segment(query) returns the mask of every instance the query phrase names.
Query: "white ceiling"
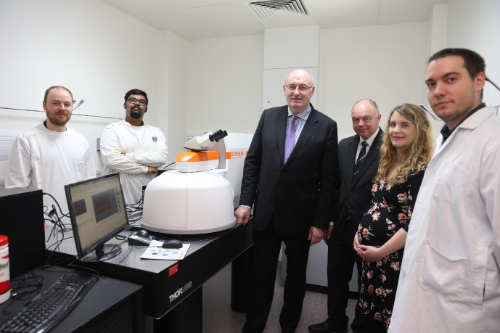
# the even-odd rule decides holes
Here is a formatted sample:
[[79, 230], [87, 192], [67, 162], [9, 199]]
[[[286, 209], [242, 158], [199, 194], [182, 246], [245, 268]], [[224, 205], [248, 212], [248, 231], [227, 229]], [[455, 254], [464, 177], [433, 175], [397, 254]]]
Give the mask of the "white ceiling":
[[250, 2], [263, 0], [101, 0], [160, 30], [170, 30], [188, 40], [258, 34], [262, 34], [266, 28], [286, 27], [308, 25], [318, 25], [323, 29], [334, 28], [420, 22], [426, 21], [428, 15], [434, 4], [448, 3], [448, 0], [301, 0], [309, 15], [296, 14], [283, 10], [278, 10], [265, 20], [261, 20], [249, 6]]

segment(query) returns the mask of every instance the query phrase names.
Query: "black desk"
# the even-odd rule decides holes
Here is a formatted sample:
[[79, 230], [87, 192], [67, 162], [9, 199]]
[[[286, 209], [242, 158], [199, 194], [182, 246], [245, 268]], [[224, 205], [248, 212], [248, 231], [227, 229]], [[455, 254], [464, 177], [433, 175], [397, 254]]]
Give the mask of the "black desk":
[[[118, 331], [123, 332], [136, 332], [140, 333], [144, 332], [144, 306], [142, 286], [131, 283], [108, 278], [100, 278], [98, 282], [91, 288], [78, 305], [65, 319], [49, 332], [54, 333], [87, 332], [114, 332]], [[70, 269], [54, 266], [45, 270], [36, 270], [34, 274], [43, 276], [43, 286], [42, 291], [46, 289], [64, 274], [70, 273], [76, 271]], [[2, 322], [9, 316], [1, 314], [7, 306], [10, 313], [21, 307], [37, 294], [32, 292], [29, 298], [23, 297], [24, 300], [10, 300], [0, 305], [0, 322]], [[11, 287], [15, 287], [18, 282], [12, 281]]]
[[[106, 276], [143, 285], [145, 289], [145, 314], [153, 319], [153, 331], [186, 332], [202, 332], [202, 314], [201, 306], [202, 284], [242, 254], [253, 244], [252, 233], [252, 222], [244, 226], [235, 226], [229, 229], [211, 234], [174, 236], [156, 233], [149, 233], [163, 240], [178, 238], [184, 243], [192, 244], [186, 256], [182, 261], [148, 260], [140, 259], [140, 255], [144, 252], [145, 247], [129, 246], [125, 240], [121, 242], [114, 240], [108, 242], [121, 244], [123, 250], [121, 255], [104, 262], [88, 263], [79, 262], [78, 264], [91, 268]], [[245, 283], [233, 284], [232, 297], [233, 308], [240, 311], [244, 310], [246, 291]], [[68, 239], [63, 242], [56, 254], [60, 257], [75, 256], [76, 252], [73, 239]], [[237, 263], [233, 265], [233, 281], [237, 275], [244, 279], [248, 253], [239, 258]], [[66, 233], [66, 237], [73, 237], [72, 232]], [[240, 271], [235, 272], [234, 267]]]

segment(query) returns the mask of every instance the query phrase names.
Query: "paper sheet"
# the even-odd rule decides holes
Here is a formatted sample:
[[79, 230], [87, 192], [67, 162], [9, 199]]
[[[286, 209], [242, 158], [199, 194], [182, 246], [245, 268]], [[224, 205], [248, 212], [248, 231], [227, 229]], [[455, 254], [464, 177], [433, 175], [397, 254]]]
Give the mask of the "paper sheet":
[[8, 159], [9, 154], [11, 146], [14, 140], [21, 132], [20, 130], [0, 130], [0, 161], [7, 161]]
[[162, 248], [163, 241], [159, 241], [153, 240], [150, 245], [146, 250], [141, 256], [141, 258], [146, 259], [170, 260], [182, 260], [185, 256], [191, 244], [183, 244], [181, 249], [166, 249]]

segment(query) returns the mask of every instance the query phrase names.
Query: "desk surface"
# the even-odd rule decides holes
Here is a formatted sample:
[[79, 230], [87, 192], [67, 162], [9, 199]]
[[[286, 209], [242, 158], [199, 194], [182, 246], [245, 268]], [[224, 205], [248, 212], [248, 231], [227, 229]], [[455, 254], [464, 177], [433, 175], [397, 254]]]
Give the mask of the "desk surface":
[[[122, 248], [121, 254], [113, 258], [106, 260], [107, 263], [131, 268], [155, 273], [159, 273], [164, 270], [174, 265], [180, 261], [172, 260], [147, 260], [139, 258], [148, 246], [129, 246], [127, 240], [118, 240], [114, 238], [107, 242], [107, 244], [119, 244]], [[147, 231], [152, 235], [156, 237], [160, 240], [178, 239], [182, 242], [190, 245], [186, 258], [219, 238], [225, 234], [231, 232], [231, 228], [220, 232], [202, 235], [180, 235], [176, 236]], [[75, 256], [77, 255], [72, 231], [64, 233], [65, 240], [58, 246], [60, 247], [55, 251]], [[132, 231], [125, 231], [119, 235], [126, 237], [133, 233]], [[49, 227], [46, 231], [46, 238], [50, 233], [51, 229]], [[49, 245], [53, 243], [53, 237], [48, 243]]]
[[[97, 318], [110, 309], [116, 306], [127, 298], [136, 295], [141, 292], [142, 286], [124, 281], [106, 278], [100, 278], [98, 282], [91, 288], [78, 305], [65, 319], [49, 332], [54, 333], [83, 332], [88, 332], [93, 320]], [[64, 274], [71, 273], [77, 271], [61, 267], [53, 266], [44, 270], [35, 270], [35, 274], [39, 276], [43, 276], [43, 284], [42, 291], [46, 289]], [[36, 292], [17, 300], [12, 299], [0, 305], [0, 322], [3, 322], [10, 314], [36, 296]], [[12, 281], [12, 287], [15, 287], [21, 276]], [[139, 331], [142, 331], [143, 323], [138, 323]], [[140, 304], [141, 314], [143, 317], [143, 311], [142, 304]], [[3, 311], [7, 308], [9, 314], [3, 314]]]
[[[186, 256], [182, 261], [150, 260], [140, 258], [146, 247], [129, 246], [127, 241], [118, 241], [114, 239], [108, 242], [122, 245], [122, 253], [118, 256], [104, 262], [86, 263], [78, 261], [78, 265], [89, 267], [104, 275], [123, 280], [143, 285], [145, 289], [145, 303], [146, 315], [156, 318], [160, 318], [193, 292], [216, 273], [236, 258], [253, 244], [252, 235], [252, 224], [250, 223], [245, 226], [235, 226], [229, 229], [215, 233], [200, 235], [188, 235], [176, 236], [151, 232], [149, 233], [162, 240], [177, 238], [191, 246]], [[72, 232], [66, 232], [64, 240], [55, 252], [59, 256], [77, 256]], [[55, 240], [50, 240], [47, 245], [53, 244]], [[46, 229], [46, 235], [50, 234], [50, 229]], [[126, 237], [131, 232], [124, 232]]]

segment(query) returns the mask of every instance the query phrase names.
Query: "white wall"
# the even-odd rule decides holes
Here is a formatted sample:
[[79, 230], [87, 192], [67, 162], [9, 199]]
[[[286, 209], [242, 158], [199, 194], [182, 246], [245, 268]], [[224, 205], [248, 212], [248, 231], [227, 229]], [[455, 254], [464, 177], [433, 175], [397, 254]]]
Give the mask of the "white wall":
[[[53, 85], [62, 85], [68, 87], [73, 93], [77, 100], [84, 99], [85, 103], [74, 112], [103, 116], [124, 117], [123, 100], [125, 92], [133, 88], [140, 88], [146, 91], [151, 103], [144, 121], [150, 123], [158, 123], [159, 117], [158, 79], [160, 32], [99, 0], [17, 0], [15, 1], [0, 1], [0, 39], [2, 43], [2, 52], [0, 52], [0, 64], [2, 78], [0, 82], [0, 106], [42, 110], [42, 102], [45, 89]], [[102, 165], [95, 148], [96, 142], [106, 124], [118, 120], [81, 117], [74, 115], [68, 125], [86, 136], [94, 153], [94, 158], [98, 167]], [[0, 130], [11, 129], [26, 129], [42, 122], [45, 118], [43, 114], [6, 110], [0, 110]], [[4, 177], [7, 162], [0, 162], [0, 179]]]
[[426, 23], [417, 23], [322, 30], [320, 42], [320, 59], [317, 89], [318, 99], [318, 109], [338, 122], [339, 130], [339, 137], [346, 137], [354, 134], [350, 113], [354, 103], [363, 98], [371, 98], [377, 103], [382, 114], [381, 127], [384, 129], [388, 119], [386, 115], [396, 106], [403, 103], [409, 103], [418, 104], [422, 103], [424, 84], [426, 36]]
[[[486, 63], [486, 75], [494, 82], [500, 86], [500, 1], [496, 0], [486, 0], [462, 1], [452, 0], [448, 5], [448, 16], [447, 47], [458, 47], [471, 49], [482, 55]], [[493, 87], [488, 83], [486, 83], [484, 94], [484, 100], [487, 105], [495, 106], [500, 104], [500, 92]]]
[[254, 133], [262, 111], [263, 57], [263, 35], [247, 36], [201, 40], [189, 42], [188, 49], [187, 104], [187, 132], [196, 134], [220, 129], [236, 133]]
[[427, 54], [428, 57], [446, 47], [447, 41], [448, 12], [448, 3], [434, 5], [431, 11], [430, 17], [430, 21], [427, 22], [428, 26], [427, 26], [430, 31], [427, 35], [427, 40], [429, 47]]
[[[428, 58], [433, 54], [444, 48], [446, 48], [448, 11], [448, 3], [443, 4], [438, 4], [433, 6], [429, 13], [426, 23], [426, 41], [425, 62], [427, 62]], [[432, 126], [433, 132], [435, 138], [439, 137], [440, 131], [444, 124], [442, 121], [435, 120], [431, 117], [428, 116]], [[428, 90], [425, 86], [422, 91], [422, 104], [424, 104], [429, 111], [433, 113], [432, 108], [429, 106], [427, 94]], [[424, 77], [425, 75], [425, 71], [427, 64], [424, 67]]]
[[[285, 78], [292, 71], [296, 69], [305, 69], [313, 78], [317, 78], [319, 59], [319, 44], [320, 30], [318, 25], [305, 26], [267, 29], [264, 34], [264, 60], [263, 83], [263, 99], [262, 104], [264, 109], [281, 106], [285, 104], [283, 86]], [[317, 108], [317, 101], [316, 94], [313, 94], [310, 103]], [[297, 47], [297, 40], [300, 40], [300, 47]]]
[[160, 70], [160, 104], [161, 106], [159, 127], [164, 129], [169, 149], [169, 163], [174, 162], [177, 155], [184, 150], [185, 136], [187, 125], [187, 70], [188, 48], [188, 42], [183, 38], [170, 31], [162, 31], [161, 57]]
[[[320, 29], [318, 25], [305, 26], [265, 29], [264, 38], [264, 70], [277, 69], [306, 68], [318, 68], [318, 63], [319, 33]], [[300, 41], [299, 48], [297, 41]]]

